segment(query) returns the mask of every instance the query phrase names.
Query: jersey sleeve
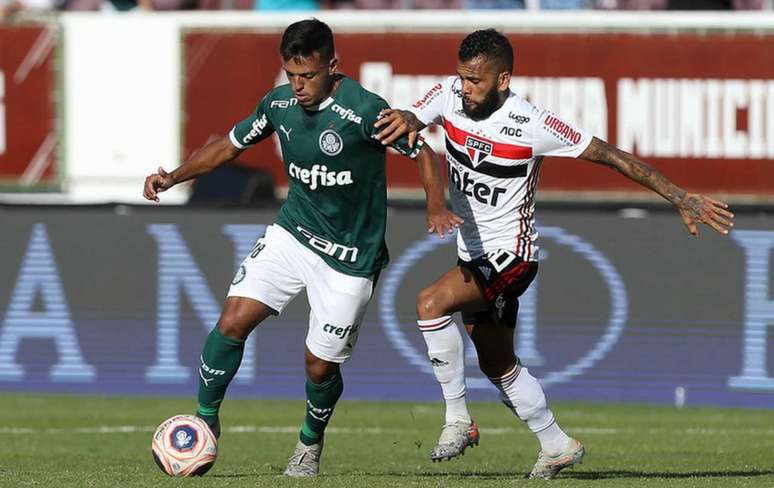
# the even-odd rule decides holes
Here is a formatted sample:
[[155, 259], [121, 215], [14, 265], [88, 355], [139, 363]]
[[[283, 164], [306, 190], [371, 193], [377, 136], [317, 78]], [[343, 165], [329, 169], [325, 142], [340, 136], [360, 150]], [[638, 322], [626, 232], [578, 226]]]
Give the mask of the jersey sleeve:
[[269, 97], [267, 94], [252, 113], [233, 127], [228, 135], [231, 142], [236, 148], [241, 149], [254, 145], [274, 133], [275, 129], [269, 119]]
[[412, 112], [420, 121], [426, 125], [441, 123], [445, 101], [449, 96], [453, 96], [453, 84], [456, 78], [454, 77], [449, 77], [444, 82], [440, 82], [429, 88], [429, 90], [423, 93], [422, 97], [415, 101], [408, 110]]
[[[389, 104], [380, 97], [376, 97], [370, 104], [365, 112], [365, 119], [362, 126], [364, 130], [364, 136], [370, 140], [375, 144], [381, 145], [381, 142], [375, 139], [375, 136], [378, 131], [373, 125], [378, 119], [380, 111], [390, 108]], [[416, 158], [424, 144], [424, 140], [419, 136], [413, 148], [408, 145], [408, 136], [406, 135], [389, 145], [401, 154], [412, 159]]]
[[533, 124], [533, 156], [555, 156], [575, 158], [579, 157], [588, 146], [593, 138], [591, 134], [566, 122], [550, 111], [535, 109], [535, 113], [540, 113], [539, 117], [535, 118]]

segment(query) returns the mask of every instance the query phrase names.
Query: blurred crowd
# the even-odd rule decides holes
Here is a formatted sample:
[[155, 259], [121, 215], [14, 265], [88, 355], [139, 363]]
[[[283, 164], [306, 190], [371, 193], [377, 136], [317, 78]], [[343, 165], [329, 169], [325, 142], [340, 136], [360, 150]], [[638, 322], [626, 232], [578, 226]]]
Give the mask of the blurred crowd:
[[585, 9], [610, 10], [771, 10], [774, 0], [0, 0], [0, 21], [9, 19], [20, 12], [39, 13], [62, 11], [128, 11], [137, 9], [151, 11], [188, 10], [248, 10], [271, 11], [359, 10], [430, 9], [495, 9], [562, 10]]

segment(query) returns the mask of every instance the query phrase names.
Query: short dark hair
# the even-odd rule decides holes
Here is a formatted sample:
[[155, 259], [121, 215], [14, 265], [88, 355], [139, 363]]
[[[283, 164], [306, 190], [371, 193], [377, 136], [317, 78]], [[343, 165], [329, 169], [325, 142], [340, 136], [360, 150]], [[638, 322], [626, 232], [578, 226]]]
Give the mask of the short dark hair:
[[503, 34], [492, 28], [487, 29], [478, 30], [468, 35], [462, 42], [459, 48], [458, 57], [460, 61], [465, 62], [473, 59], [482, 56], [496, 63], [499, 68], [510, 73], [513, 71], [513, 49], [509, 41]]
[[287, 27], [283, 34], [280, 46], [280, 54], [284, 61], [294, 58], [311, 56], [315, 51], [319, 52], [322, 59], [327, 60], [333, 59], [335, 53], [333, 37], [332, 31], [328, 25], [317, 19], [313, 18], [294, 23]]

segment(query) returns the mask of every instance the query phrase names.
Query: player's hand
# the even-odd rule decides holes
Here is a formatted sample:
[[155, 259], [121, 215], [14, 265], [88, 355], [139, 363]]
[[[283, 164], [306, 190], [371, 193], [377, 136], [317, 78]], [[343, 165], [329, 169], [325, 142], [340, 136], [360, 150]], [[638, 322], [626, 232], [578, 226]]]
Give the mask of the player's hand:
[[143, 195], [147, 200], [159, 202], [158, 194], [172, 187], [175, 183], [171, 175], [165, 171], [162, 167], [158, 167], [158, 173], [150, 174], [145, 180]]
[[734, 214], [727, 210], [729, 206], [725, 203], [700, 194], [688, 193], [677, 206], [684, 223], [691, 234], [696, 236], [698, 233], [697, 223], [704, 223], [725, 236], [733, 225]]
[[463, 219], [447, 209], [443, 206], [436, 209], [428, 209], [427, 220], [428, 233], [432, 233], [435, 232], [441, 239], [445, 238], [446, 233], [451, 234], [464, 222]]
[[376, 129], [381, 129], [374, 137], [384, 145], [389, 145], [408, 133], [408, 141], [409, 147], [414, 148], [420, 126], [418, 119], [411, 112], [392, 109], [387, 109], [380, 112], [379, 117], [374, 125]]

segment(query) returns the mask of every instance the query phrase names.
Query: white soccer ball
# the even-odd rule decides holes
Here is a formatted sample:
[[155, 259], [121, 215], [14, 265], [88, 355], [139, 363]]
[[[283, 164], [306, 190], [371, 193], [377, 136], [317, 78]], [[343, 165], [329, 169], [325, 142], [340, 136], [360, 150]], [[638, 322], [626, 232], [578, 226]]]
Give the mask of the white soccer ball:
[[183, 477], [204, 475], [213, 465], [217, 455], [217, 441], [207, 424], [201, 419], [192, 415], [177, 415], [162, 422], [156, 430], [152, 439], [152, 450], [154, 461], [166, 475]]

